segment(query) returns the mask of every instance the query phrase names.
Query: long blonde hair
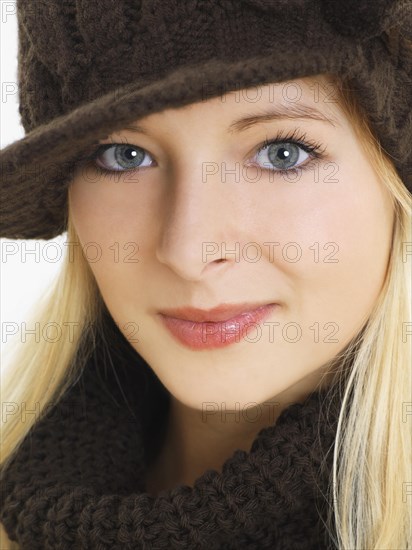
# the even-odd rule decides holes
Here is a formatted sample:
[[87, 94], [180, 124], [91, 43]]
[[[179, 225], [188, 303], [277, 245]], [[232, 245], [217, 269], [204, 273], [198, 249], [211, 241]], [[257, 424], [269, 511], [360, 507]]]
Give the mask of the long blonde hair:
[[[373, 135], [366, 114], [362, 112], [348, 83], [331, 76], [339, 91], [339, 105], [347, 114], [381, 180], [391, 194], [395, 216], [391, 252], [385, 282], [368, 321], [350, 344], [330, 364], [343, 366], [350, 360], [350, 371], [342, 370], [337, 382], [331, 386], [330, 392], [340, 391], [343, 397], [335, 443], [329, 493], [326, 497], [328, 513], [324, 520], [332, 539], [339, 550], [411, 549], [411, 496], [407, 489], [411, 484], [411, 419], [407, 409], [411, 402], [411, 349], [407, 339], [406, 327], [411, 318], [410, 264], [405, 260], [406, 244], [411, 242], [411, 195], [399, 177], [392, 163]], [[60, 274], [53, 285], [32, 311], [32, 317], [42, 328], [52, 321], [60, 332], [59, 339], [42, 338], [39, 342], [13, 343], [15, 353], [9, 366], [2, 371], [1, 402], [7, 404], [7, 416], [3, 414], [0, 433], [2, 445], [0, 467], [5, 469], [38, 417], [28, 414], [22, 422], [18, 403], [25, 404], [27, 410], [45, 411], [50, 403], [55, 404], [79, 377], [95, 345], [97, 335], [103, 328], [101, 319], [102, 300], [93, 275], [83, 253], [69, 214], [67, 241], [79, 245], [71, 247], [76, 256], [66, 255]], [[2, 548], [11, 549], [19, 547], [10, 541], [2, 528]]]

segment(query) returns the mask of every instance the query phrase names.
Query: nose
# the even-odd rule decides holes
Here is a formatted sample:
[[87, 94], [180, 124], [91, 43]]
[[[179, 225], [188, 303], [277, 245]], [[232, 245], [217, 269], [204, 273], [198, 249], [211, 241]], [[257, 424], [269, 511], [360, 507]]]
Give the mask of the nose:
[[160, 222], [160, 229], [156, 254], [158, 261], [167, 266], [182, 278], [191, 281], [199, 280], [212, 270], [226, 269], [236, 261], [236, 255], [228, 252], [236, 250], [236, 240], [239, 240], [239, 221], [233, 198], [238, 191], [239, 183], [234, 183], [229, 176], [224, 180], [218, 163], [193, 162], [193, 158], [191, 163], [186, 162], [185, 166], [176, 171], [169, 181], [170, 193], [165, 200], [163, 211], [164, 215]]

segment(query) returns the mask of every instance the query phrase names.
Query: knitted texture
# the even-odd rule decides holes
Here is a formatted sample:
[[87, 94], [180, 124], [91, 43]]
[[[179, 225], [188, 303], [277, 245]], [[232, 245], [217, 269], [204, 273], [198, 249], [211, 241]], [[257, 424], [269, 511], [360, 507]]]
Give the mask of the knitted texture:
[[162, 430], [162, 421], [149, 419], [144, 399], [157, 411], [168, 392], [159, 393], [160, 382], [144, 392], [137, 365], [130, 363], [127, 370], [107, 373], [90, 361], [77, 382], [51, 410], [34, 425], [8, 467], [1, 472], [0, 518], [11, 540], [17, 541], [23, 550], [124, 549], [191, 549], [320, 550], [329, 548], [329, 537], [322, 522], [326, 510], [323, 498], [327, 489], [338, 414], [337, 398], [326, 401], [327, 414], [320, 408], [326, 397], [325, 390], [314, 392], [303, 402], [289, 405], [273, 424], [259, 431], [248, 452], [238, 449], [226, 461], [220, 471], [209, 469], [197, 478], [193, 486], [180, 485], [153, 496], [145, 492], [145, 471], [151, 460], [148, 449], [158, 437], [157, 431]]
[[50, 0], [44, 1], [18, 0], [19, 62], [19, 109], [26, 136], [0, 151], [1, 180], [0, 237], [51, 239], [67, 229], [67, 189], [84, 151], [132, 121], [158, 111], [208, 99], [234, 90], [308, 76], [329, 73], [348, 79], [383, 148], [392, 159], [406, 187], [412, 191], [412, 0], [202, 0], [123, 0]]

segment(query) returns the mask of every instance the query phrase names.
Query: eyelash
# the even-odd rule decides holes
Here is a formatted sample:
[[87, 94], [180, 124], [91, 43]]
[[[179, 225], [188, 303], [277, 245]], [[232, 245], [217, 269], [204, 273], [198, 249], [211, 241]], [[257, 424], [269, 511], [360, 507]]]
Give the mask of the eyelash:
[[319, 142], [307, 139], [307, 132], [299, 133], [299, 130], [295, 129], [294, 131], [284, 134], [281, 130], [276, 134], [274, 138], [268, 138], [256, 149], [256, 155], [270, 145], [282, 143], [292, 143], [297, 145], [312, 157], [311, 159], [306, 161], [303, 165], [298, 165], [297, 167], [284, 170], [280, 169], [279, 170], [264, 168], [262, 169], [281, 176], [282, 177], [292, 174], [293, 176], [312, 168], [313, 163], [319, 159], [323, 159], [326, 148]]
[[[323, 158], [326, 148], [319, 142], [308, 140], [305, 132], [299, 134], [299, 130], [295, 129], [294, 131], [284, 134], [281, 130], [272, 138], [268, 138], [260, 145], [256, 148], [255, 156], [259, 154], [264, 149], [271, 145], [282, 143], [291, 143], [297, 145], [312, 157], [311, 160], [307, 160], [303, 165], [299, 165], [295, 168], [277, 170], [268, 168], [261, 169], [281, 176], [294, 175], [312, 168], [312, 165], [315, 161]], [[100, 175], [106, 178], [114, 178], [118, 179], [118, 174], [137, 171], [147, 167], [122, 170], [111, 170], [102, 168], [95, 163], [93, 167]], [[78, 160], [85, 162], [93, 161], [102, 153], [111, 147], [118, 145], [129, 145], [126, 143], [112, 143], [100, 145], [87, 156]], [[138, 147], [131, 144], [130, 147]], [[145, 151], [143, 148], [139, 148]]]

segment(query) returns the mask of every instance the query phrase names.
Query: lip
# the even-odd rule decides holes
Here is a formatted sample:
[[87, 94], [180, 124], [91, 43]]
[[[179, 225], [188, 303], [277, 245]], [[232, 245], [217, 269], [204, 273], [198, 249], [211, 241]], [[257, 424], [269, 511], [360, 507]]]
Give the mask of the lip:
[[277, 303], [263, 303], [223, 304], [209, 310], [205, 310], [189, 307], [162, 310], [158, 315], [162, 322], [176, 340], [190, 349], [195, 350], [209, 349], [225, 347], [236, 342], [240, 342], [241, 336], [247, 336], [247, 326], [255, 325], [263, 321], [271, 315], [275, 309], [281, 306]]
[[210, 309], [200, 309], [192, 307], [186, 307], [162, 310], [160, 314], [168, 317], [195, 322], [210, 322], [227, 321], [239, 315], [254, 311], [263, 306], [269, 305], [269, 302], [261, 302], [257, 303], [224, 304]]

